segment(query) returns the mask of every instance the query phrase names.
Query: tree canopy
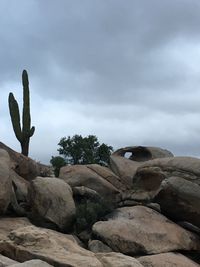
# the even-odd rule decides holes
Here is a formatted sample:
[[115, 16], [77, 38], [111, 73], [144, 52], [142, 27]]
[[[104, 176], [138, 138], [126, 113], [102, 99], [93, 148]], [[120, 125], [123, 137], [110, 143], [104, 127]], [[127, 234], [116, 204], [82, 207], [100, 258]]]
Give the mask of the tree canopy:
[[61, 138], [59, 143], [57, 144], [60, 146], [58, 150], [59, 154], [63, 156], [63, 158], [59, 156], [57, 157], [52, 157], [51, 161], [50, 161], [56, 171], [56, 176], [58, 176], [59, 171], [61, 167], [68, 164], [72, 165], [79, 164], [99, 164], [103, 166], [108, 166], [110, 156], [113, 150], [112, 146], [109, 146], [104, 143], [100, 144], [97, 137], [94, 135], [88, 135], [87, 137], [83, 137], [80, 135], [75, 135], [71, 137], [70, 136]]

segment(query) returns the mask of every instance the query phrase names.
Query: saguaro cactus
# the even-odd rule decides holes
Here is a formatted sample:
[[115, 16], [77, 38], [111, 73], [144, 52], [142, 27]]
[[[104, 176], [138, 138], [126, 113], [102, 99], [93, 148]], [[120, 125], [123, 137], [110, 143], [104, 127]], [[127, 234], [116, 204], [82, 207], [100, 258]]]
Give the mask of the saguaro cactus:
[[31, 127], [30, 104], [29, 87], [28, 74], [26, 70], [23, 70], [22, 76], [23, 92], [23, 104], [22, 121], [22, 125], [21, 127], [20, 118], [19, 107], [17, 102], [12, 92], [11, 94], [10, 92], [8, 101], [9, 103], [9, 108], [12, 124], [16, 137], [20, 143], [21, 145], [21, 153], [26, 156], [28, 156], [29, 151], [29, 147], [30, 137], [34, 134], [35, 128], [35, 126]]

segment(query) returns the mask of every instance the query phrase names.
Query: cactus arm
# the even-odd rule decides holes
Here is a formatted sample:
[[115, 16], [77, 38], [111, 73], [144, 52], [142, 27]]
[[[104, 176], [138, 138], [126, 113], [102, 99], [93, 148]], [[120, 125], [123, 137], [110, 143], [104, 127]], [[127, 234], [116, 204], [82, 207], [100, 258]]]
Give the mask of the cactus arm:
[[26, 70], [23, 70], [22, 76], [23, 92], [23, 106], [22, 123], [23, 121], [22, 133], [24, 137], [25, 138], [29, 136], [30, 127], [31, 121], [30, 115], [30, 111], [29, 88], [28, 74], [27, 74]]
[[30, 129], [29, 133], [29, 137], [33, 136], [33, 135], [35, 131], [35, 127], [34, 126]]
[[22, 140], [22, 134], [20, 122], [20, 116], [18, 104], [16, 100], [15, 99], [14, 95], [11, 92], [9, 95], [9, 108], [11, 120], [14, 132], [16, 136], [20, 143]]

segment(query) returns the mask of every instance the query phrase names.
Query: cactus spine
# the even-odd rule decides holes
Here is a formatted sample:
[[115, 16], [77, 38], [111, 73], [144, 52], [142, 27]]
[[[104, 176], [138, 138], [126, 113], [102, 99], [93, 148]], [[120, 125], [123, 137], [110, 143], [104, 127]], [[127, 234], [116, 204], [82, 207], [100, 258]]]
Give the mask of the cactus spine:
[[31, 127], [30, 105], [29, 84], [28, 78], [28, 74], [26, 70], [23, 70], [22, 76], [23, 92], [23, 103], [22, 122], [22, 126], [21, 128], [20, 118], [19, 107], [17, 102], [12, 92], [11, 94], [10, 92], [8, 101], [9, 103], [9, 108], [13, 129], [15, 134], [17, 138], [21, 145], [21, 153], [26, 156], [28, 156], [29, 151], [29, 147], [30, 137], [33, 136], [35, 130], [35, 126]]

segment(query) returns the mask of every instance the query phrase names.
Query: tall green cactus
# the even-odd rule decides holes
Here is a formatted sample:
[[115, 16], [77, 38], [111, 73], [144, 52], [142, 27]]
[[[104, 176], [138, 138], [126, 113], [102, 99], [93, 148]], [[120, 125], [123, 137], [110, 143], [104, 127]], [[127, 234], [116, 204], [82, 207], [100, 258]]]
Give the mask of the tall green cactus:
[[26, 70], [23, 70], [22, 76], [23, 92], [23, 105], [22, 122], [22, 126], [21, 128], [20, 118], [19, 107], [17, 102], [12, 92], [11, 94], [10, 92], [8, 100], [9, 104], [9, 108], [12, 124], [16, 137], [20, 143], [21, 145], [21, 153], [26, 156], [28, 156], [29, 151], [29, 147], [30, 137], [34, 134], [35, 128], [35, 126], [31, 127], [30, 104], [29, 87], [28, 74]]

